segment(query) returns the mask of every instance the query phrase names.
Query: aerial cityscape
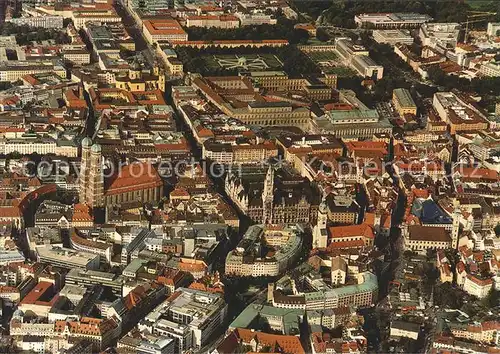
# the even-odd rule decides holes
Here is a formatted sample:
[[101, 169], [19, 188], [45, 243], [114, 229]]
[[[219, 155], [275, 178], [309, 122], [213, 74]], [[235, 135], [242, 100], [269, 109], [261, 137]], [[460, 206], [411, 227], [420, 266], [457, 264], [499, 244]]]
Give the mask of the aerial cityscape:
[[0, 8], [0, 353], [79, 354], [160, 354], [203, 353], [364, 354], [369, 353], [500, 354], [500, 2], [496, 0], [220, 0], [2, 0]]

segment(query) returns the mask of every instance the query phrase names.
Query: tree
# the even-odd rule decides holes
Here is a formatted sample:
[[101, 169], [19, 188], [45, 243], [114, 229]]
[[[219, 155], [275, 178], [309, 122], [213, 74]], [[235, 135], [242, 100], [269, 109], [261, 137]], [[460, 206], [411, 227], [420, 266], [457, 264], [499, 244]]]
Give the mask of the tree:
[[491, 309], [500, 306], [500, 291], [495, 289], [496, 288], [491, 288], [487, 296], [484, 300], [484, 304], [487, 308]]
[[497, 224], [495, 228], [494, 228], [496, 236], [500, 236], [500, 224]]
[[425, 263], [423, 269], [425, 277], [425, 282], [430, 286], [434, 285], [439, 277], [439, 270], [435, 267], [433, 263], [427, 262], [429, 263]]
[[309, 38], [309, 34], [306, 30], [302, 29], [293, 29], [288, 35], [287, 37], [288, 41], [292, 44], [306, 44]]
[[464, 293], [459, 289], [454, 287], [448, 282], [437, 286], [434, 289], [434, 301], [435, 305], [454, 309], [458, 309], [462, 307], [464, 299]]
[[428, 70], [428, 74], [432, 81], [438, 85], [442, 85], [446, 79], [446, 75], [443, 71], [439, 66], [440, 65], [433, 65], [435, 66], [431, 66]]
[[308, 32], [304, 30], [294, 28], [295, 22], [283, 17], [279, 17], [277, 25], [271, 25], [267, 24], [259, 25], [246, 26], [233, 29], [204, 28], [202, 27], [191, 27], [187, 29], [189, 37], [195, 40], [249, 40], [272, 39], [287, 39], [291, 44], [305, 43], [309, 37]]
[[316, 38], [321, 41], [324, 42], [329, 41], [330, 39], [330, 37], [326, 31], [322, 28], [318, 28], [316, 32]]
[[63, 21], [63, 27], [65, 28], [70, 24], [74, 25], [73, 24], [73, 20], [70, 18], [64, 18]]
[[449, 3], [436, 2], [434, 10], [435, 11], [434, 18], [437, 22], [459, 22], [459, 23], [467, 21], [467, 11], [470, 11], [470, 7], [468, 4], [455, 2], [451, 7]]
[[12, 87], [13, 85], [12, 86], [11, 82], [7, 81], [1, 81], [0, 84], [0, 91], [6, 90]]
[[277, 54], [283, 62], [283, 68], [288, 74], [292, 76], [304, 74], [310, 74], [319, 73], [318, 67], [313, 63], [309, 57], [299, 50], [294, 46], [286, 46], [277, 49]]

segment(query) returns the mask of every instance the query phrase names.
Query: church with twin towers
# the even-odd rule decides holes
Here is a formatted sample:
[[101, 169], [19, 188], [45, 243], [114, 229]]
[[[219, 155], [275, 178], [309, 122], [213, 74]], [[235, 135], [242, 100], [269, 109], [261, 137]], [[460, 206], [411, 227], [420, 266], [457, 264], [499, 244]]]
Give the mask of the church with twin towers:
[[91, 142], [93, 141], [87, 137], [82, 140], [82, 154], [79, 183], [79, 199], [80, 203], [84, 203], [93, 208], [100, 208], [108, 206], [125, 204], [129, 202], [141, 202], [145, 203], [159, 201], [163, 196], [163, 192], [164, 188], [162, 179], [153, 165], [148, 162], [134, 162], [124, 165], [119, 164], [108, 166], [112, 170], [105, 174], [102, 148], [100, 144]]

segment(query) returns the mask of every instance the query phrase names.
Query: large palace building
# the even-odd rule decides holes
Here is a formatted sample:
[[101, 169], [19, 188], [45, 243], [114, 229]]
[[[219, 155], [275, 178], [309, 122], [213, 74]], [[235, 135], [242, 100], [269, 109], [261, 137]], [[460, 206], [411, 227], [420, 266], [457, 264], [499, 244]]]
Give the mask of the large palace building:
[[[256, 91], [251, 80], [247, 77], [231, 76], [224, 77], [213, 77], [195, 78], [192, 83], [193, 87], [198, 90], [213, 104], [224, 113], [229, 116], [238, 119], [246, 124], [255, 125], [296, 126], [303, 130], [309, 131], [311, 122], [309, 109], [303, 106], [298, 106], [284, 100], [274, 99], [265, 96]], [[331, 92], [331, 88], [325, 86], [327, 91]]]
[[103, 163], [103, 158], [100, 144], [93, 144], [89, 138], [85, 138], [82, 142], [82, 155], [80, 179], [80, 190], [79, 197], [81, 203], [85, 203], [92, 207], [101, 207], [120, 204], [134, 201], [147, 202], [151, 202], [159, 200], [163, 195], [163, 181], [154, 167], [148, 163], [132, 163], [121, 167], [115, 170], [110, 177], [104, 178], [104, 174], [102, 169]]

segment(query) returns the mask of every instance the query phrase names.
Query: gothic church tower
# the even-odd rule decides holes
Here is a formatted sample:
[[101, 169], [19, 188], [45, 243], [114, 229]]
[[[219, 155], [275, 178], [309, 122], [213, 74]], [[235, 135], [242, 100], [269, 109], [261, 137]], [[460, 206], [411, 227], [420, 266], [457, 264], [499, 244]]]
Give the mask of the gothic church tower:
[[262, 223], [267, 224], [272, 223], [272, 219], [274, 192], [274, 169], [272, 165], [269, 166], [264, 182], [264, 186], [262, 196], [263, 210], [263, 214]]
[[101, 146], [97, 143], [91, 145], [91, 141], [89, 138], [85, 138], [82, 142], [82, 154], [80, 178], [80, 191], [79, 195], [81, 203], [85, 203], [93, 208], [104, 207], [104, 180], [102, 168], [102, 153]]

